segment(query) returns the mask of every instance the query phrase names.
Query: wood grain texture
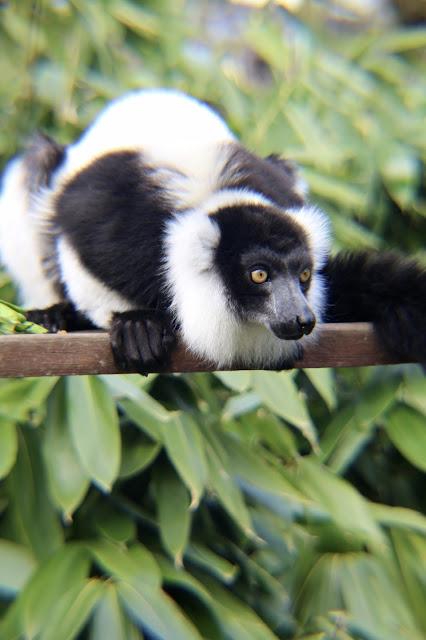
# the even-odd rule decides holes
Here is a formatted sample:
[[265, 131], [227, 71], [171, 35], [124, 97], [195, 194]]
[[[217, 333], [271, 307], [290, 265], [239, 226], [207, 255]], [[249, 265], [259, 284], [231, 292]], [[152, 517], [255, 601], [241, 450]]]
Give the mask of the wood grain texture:
[[[114, 364], [108, 333], [94, 331], [90, 332], [34, 335], [9, 335], [0, 337], [0, 377], [46, 376], [120, 373]], [[400, 362], [385, 351], [381, 346], [377, 338], [372, 325], [367, 323], [355, 323], [351, 324], [325, 324], [320, 327], [316, 344], [306, 348], [304, 359], [296, 363], [296, 368], [342, 367], [365, 366], [383, 364], [394, 364]], [[178, 347], [174, 353], [168, 372], [184, 372], [211, 371], [215, 369], [210, 363], [201, 361], [190, 354], [182, 347]]]

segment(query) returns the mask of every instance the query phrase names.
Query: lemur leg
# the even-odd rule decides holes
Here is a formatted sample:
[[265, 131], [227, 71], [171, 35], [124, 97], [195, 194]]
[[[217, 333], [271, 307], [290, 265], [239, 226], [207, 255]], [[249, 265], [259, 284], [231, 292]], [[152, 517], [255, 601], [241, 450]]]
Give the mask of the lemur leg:
[[25, 313], [28, 320], [37, 324], [44, 326], [51, 333], [56, 333], [59, 331], [74, 331], [96, 329], [95, 325], [81, 313], [77, 311], [72, 303], [68, 302], [62, 302], [43, 309], [36, 309], [30, 310]]
[[165, 315], [153, 310], [137, 310], [114, 314], [110, 330], [111, 336], [111, 344], [115, 361], [118, 368], [124, 371], [136, 371], [146, 375], [149, 371], [166, 368], [170, 360], [171, 351], [175, 343], [175, 336]]

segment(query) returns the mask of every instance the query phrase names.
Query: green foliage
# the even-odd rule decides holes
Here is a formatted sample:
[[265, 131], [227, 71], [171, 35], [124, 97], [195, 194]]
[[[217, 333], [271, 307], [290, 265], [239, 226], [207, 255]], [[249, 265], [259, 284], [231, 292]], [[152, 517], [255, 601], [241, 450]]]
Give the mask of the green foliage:
[[23, 333], [46, 333], [47, 329], [27, 320], [23, 309], [9, 302], [0, 299], [0, 334]]
[[[331, 371], [323, 370], [292, 373], [248, 372], [140, 377], [131, 375], [0, 381], [0, 637], [5, 639], [116, 640], [160, 639], [265, 640], [276, 638], [292, 640], [421, 640], [426, 635], [425, 594], [426, 532], [424, 477], [426, 454], [426, 380], [417, 366]], [[207, 3], [106, 0], [59, 2], [46, 0], [33, 3], [10, 2], [0, 9], [0, 106], [5, 124], [0, 133], [0, 151], [5, 161], [34, 129], [42, 127], [64, 143], [75, 137], [107, 99], [133, 87], [166, 85], [180, 87], [221, 106], [245, 143], [260, 153], [283, 152], [301, 163], [315, 199], [332, 215], [338, 246], [397, 244], [424, 259], [425, 210], [424, 191], [426, 90], [423, 29], [343, 33], [289, 20], [277, 8], [217, 16]], [[247, 72], [245, 61], [261, 56], [262, 78]], [[0, 284], [2, 298], [12, 299], [6, 278]], [[239, 33], [230, 36], [228, 21]]]
[[[369, 382], [363, 404], [350, 407], [360, 393], [356, 390], [331, 415], [325, 402], [301, 372], [295, 376], [265, 372], [160, 376], [146, 380], [133, 376], [7, 381], [0, 382], [1, 396], [29, 398], [18, 414], [13, 403], [3, 404], [1, 468], [5, 479], [1, 488], [0, 553], [0, 586], [6, 607], [0, 625], [0, 637], [84, 637], [139, 638], [143, 629], [149, 638], [300, 638], [309, 631], [324, 639], [331, 632], [349, 638], [421, 638], [426, 630], [423, 608], [417, 603], [416, 589], [425, 588], [419, 564], [424, 560], [426, 525], [415, 496], [420, 477], [413, 476], [409, 462], [422, 466], [422, 451], [411, 444], [414, 437], [422, 438], [425, 425], [421, 412], [405, 403], [416, 384], [391, 371], [379, 385], [374, 371], [368, 371]], [[394, 495], [393, 506], [373, 502], [345, 479], [352, 471], [367, 494], [369, 481], [380, 481], [380, 471], [396, 454], [392, 441], [404, 457], [393, 461], [402, 476], [410, 468], [413, 485]], [[299, 402], [305, 413], [287, 409], [286, 383], [280, 398], [275, 391], [281, 376], [313, 398], [290, 392], [290, 404]], [[249, 395], [257, 399], [233, 414], [228, 408]], [[300, 429], [300, 415], [308, 415], [314, 437]], [[359, 463], [363, 458], [378, 465], [379, 474]], [[388, 473], [386, 481], [392, 488], [393, 476]], [[383, 451], [369, 451], [373, 443]]]

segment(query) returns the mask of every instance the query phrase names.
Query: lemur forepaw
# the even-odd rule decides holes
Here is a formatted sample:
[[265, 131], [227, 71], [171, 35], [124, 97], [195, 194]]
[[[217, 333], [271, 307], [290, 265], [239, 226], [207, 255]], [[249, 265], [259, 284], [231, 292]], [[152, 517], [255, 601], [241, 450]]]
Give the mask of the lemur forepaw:
[[30, 321], [43, 326], [51, 333], [57, 333], [58, 331], [67, 330], [67, 325], [66, 308], [68, 305], [64, 303], [59, 303], [44, 309], [33, 309], [26, 312], [26, 318]]
[[112, 350], [117, 367], [123, 371], [138, 372], [145, 375], [153, 370], [157, 371], [166, 367], [169, 362], [170, 354], [175, 342], [175, 338], [168, 323], [155, 311], [136, 310], [128, 312], [114, 314], [110, 330]]
[[51, 333], [56, 333], [60, 331], [75, 331], [87, 329], [92, 329], [97, 328], [84, 315], [77, 311], [72, 303], [66, 302], [62, 302], [43, 309], [33, 309], [25, 312], [26, 317], [30, 321], [43, 326]]

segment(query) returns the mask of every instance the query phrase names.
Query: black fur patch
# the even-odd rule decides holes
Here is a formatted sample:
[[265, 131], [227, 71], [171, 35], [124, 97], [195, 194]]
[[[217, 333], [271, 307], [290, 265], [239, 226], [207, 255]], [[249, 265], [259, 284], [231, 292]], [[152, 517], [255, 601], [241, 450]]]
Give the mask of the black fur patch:
[[228, 290], [231, 304], [243, 316], [248, 309], [256, 310], [262, 303], [267, 294], [267, 289], [252, 282], [249, 277], [251, 269], [257, 267], [266, 268], [272, 280], [275, 275], [288, 275], [296, 277], [305, 268], [312, 268], [312, 261], [304, 231], [295, 221], [270, 207], [248, 205], [243, 206], [224, 208], [212, 216], [219, 226], [221, 234], [220, 241], [215, 256], [216, 265]]
[[173, 209], [172, 204], [168, 199], [164, 188], [156, 181], [155, 170], [144, 164], [140, 154], [128, 151], [109, 154], [100, 158], [78, 174], [68, 183], [56, 201], [57, 222], [78, 253], [84, 266], [108, 287], [144, 308], [155, 308], [161, 304], [160, 292], [163, 284], [163, 278], [160, 271], [163, 255], [163, 233], [165, 225], [172, 215]]
[[372, 252], [358, 252], [360, 253], [340, 254], [330, 258], [324, 270], [328, 283], [328, 306], [325, 320], [329, 322], [345, 322], [370, 321], [375, 323], [378, 336], [389, 351], [402, 358], [414, 361], [426, 362], [426, 270], [418, 265], [414, 260], [404, 258], [393, 252], [378, 253]]
[[275, 155], [271, 155], [264, 159], [256, 156], [236, 143], [231, 145], [231, 150], [221, 173], [220, 184], [221, 188], [246, 188], [263, 195], [282, 208], [303, 207], [304, 199], [294, 191], [297, 179], [297, 172], [294, 164]]

